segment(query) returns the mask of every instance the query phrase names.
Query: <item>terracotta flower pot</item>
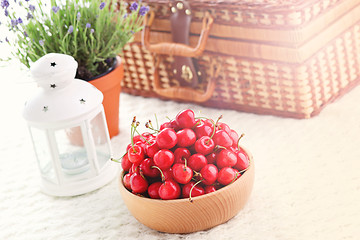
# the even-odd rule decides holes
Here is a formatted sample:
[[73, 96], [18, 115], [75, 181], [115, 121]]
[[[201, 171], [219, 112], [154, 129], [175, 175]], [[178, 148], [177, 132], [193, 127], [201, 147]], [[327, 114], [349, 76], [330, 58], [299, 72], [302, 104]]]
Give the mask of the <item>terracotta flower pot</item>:
[[106, 118], [109, 132], [111, 138], [119, 134], [119, 99], [121, 88], [121, 82], [123, 78], [124, 74], [123, 64], [121, 58], [118, 56], [116, 57], [117, 62], [115, 68], [109, 72], [93, 80], [88, 81], [102, 92], [104, 96], [103, 104]]

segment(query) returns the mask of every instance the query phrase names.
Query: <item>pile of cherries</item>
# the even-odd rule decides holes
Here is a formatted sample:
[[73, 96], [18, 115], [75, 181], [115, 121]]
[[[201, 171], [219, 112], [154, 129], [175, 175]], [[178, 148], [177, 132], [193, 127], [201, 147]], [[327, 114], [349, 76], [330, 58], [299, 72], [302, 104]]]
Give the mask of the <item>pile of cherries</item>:
[[123, 184], [128, 190], [135, 194], [156, 199], [162, 199], [166, 200], [182, 198], [189, 198], [191, 202], [193, 197], [213, 192], [235, 181], [246, 171], [249, 165], [249, 158], [245, 151], [239, 146], [239, 141], [243, 135], [239, 136], [236, 131], [232, 129], [226, 124], [219, 121], [221, 117], [215, 122], [211, 119], [200, 117], [196, 118], [193, 110], [187, 109], [178, 113], [175, 119], [162, 124], [159, 129], [155, 129], [150, 120], [146, 123], [146, 127], [154, 132], [152, 133], [147, 132], [140, 134], [136, 129], [139, 124], [134, 117], [131, 127], [131, 142], [127, 147], [125, 155], [121, 158], [121, 165], [124, 171]]

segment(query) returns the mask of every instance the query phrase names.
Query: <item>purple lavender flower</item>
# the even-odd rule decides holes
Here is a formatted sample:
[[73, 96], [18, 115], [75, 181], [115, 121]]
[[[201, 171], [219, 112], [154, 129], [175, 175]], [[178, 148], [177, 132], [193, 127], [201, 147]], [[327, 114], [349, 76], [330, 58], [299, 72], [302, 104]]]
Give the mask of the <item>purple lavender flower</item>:
[[94, 29], [91, 29], [90, 32], [93, 33], [94, 33]]
[[1, 2], [1, 6], [4, 10], [5, 7], [5, 9], [9, 7], [9, 3], [8, 0], [2, 0]]
[[105, 2], [101, 2], [101, 3], [99, 7], [100, 11], [101, 10], [105, 7], [106, 3]]
[[6, 17], [7, 16], [9, 15], [9, 14], [6, 8], [4, 12]]
[[72, 25], [70, 25], [68, 31], [68, 32], [70, 35], [73, 31], [74, 30]]
[[39, 40], [39, 43], [42, 47], [44, 44], [44, 40]]
[[27, 19], [28, 20], [33, 18], [33, 15], [29, 12], [28, 12], [26, 17]]
[[139, 12], [140, 15], [143, 16], [149, 11], [149, 6], [141, 6]]
[[134, 2], [133, 2], [130, 7], [131, 12], [132, 11], [136, 11], [138, 7], [138, 3]]
[[53, 5], [52, 10], [55, 14], [60, 10], [60, 7], [58, 6], [54, 6]]
[[29, 10], [33, 12], [35, 11], [35, 6], [30, 4], [29, 6]]
[[6, 37], [5, 36], [5, 41], [8, 42], [9, 42], [8, 38]]
[[81, 13], [79, 11], [77, 14], [77, 20], [79, 21], [81, 17]]
[[11, 19], [11, 26], [14, 27], [18, 24], [17, 20], [15, 19]]
[[90, 28], [91, 26], [91, 24], [90, 23], [86, 23], [86, 28]]
[[28, 37], [28, 35], [26, 31], [23, 32], [25, 33], [23, 33], [25, 37]]
[[19, 24], [23, 23], [22, 19], [19, 17], [17, 20], [18, 25]]

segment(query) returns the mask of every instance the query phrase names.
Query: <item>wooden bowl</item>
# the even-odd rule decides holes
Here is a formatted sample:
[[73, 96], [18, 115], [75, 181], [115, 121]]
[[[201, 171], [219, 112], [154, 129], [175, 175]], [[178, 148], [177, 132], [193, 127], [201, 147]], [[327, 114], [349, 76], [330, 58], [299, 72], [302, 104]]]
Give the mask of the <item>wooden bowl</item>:
[[128, 209], [137, 220], [148, 227], [161, 232], [174, 233], [189, 233], [208, 229], [226, 222], [237, 214], [246, 204], [252, 191], [254, 179], [254, 168], [253, 157], [249, 152], [245, 150], [249, 156], [250, 162], [248, 170], [238, 179], [233, 183], [218, 190], [218, 191], [191, 198], [193, 202], [188, 199], [162, 200], [140, 197], [130, 192], [124, 187], [122, 179], [123, 174], [120, 175], [119, 182], [120, 193]]

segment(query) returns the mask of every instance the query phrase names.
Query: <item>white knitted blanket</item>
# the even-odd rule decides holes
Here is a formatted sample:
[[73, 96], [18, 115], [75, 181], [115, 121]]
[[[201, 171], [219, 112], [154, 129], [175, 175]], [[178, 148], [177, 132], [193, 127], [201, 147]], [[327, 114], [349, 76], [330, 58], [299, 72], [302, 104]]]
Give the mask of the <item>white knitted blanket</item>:
[[64, 239], [68, 240], [123, 239], [162, 239], [166, 240], [189, 239], [299, 240], [305, 239], [318, 240], [355, 240], [360, 238], [360, 87], [356, 88], [340, 99], [325, 108], [320, 115], [308, 120], [298, 120], [200, 107], [196, 105], [136, 97], [121, 93], [120, 101], [120, 135], [112, 139], [112, 144], [115, 158], [121, 156], [130, 139], [130, 122], [135, 114], [140, 122], [144, 123], [156, 113], [159, 121], [166, 121], [166, 116], [174, 117], [178, 111], [187, 108], [193, 109], [195, 113], [214, 118], [222, 114], [226, 123], [239, 132], [244, 132], [243, 145], [253, 153], [256, 170], [255, 185], [249, 202], [239, 214], [226, 223], [208, 230], [189, 234], [164, 234], [148, 228], [140, 223], [129, 213], [120, 196], [116, 179], [101, 189], [81, 196], [64, 198], [47, 196], [40, 191], [39, 186], [40, 177], [27, 128], [20, 114], [24, 101], [30, 95], [34, 85], [22, 82], [29, 80], [27, 73], [18, 71], [19, 66], [13, 65], [0, 68], [2, 86], [0, 90], [1, 118], [0, 131], [0, 239], [29, 239], [33, 240]]

